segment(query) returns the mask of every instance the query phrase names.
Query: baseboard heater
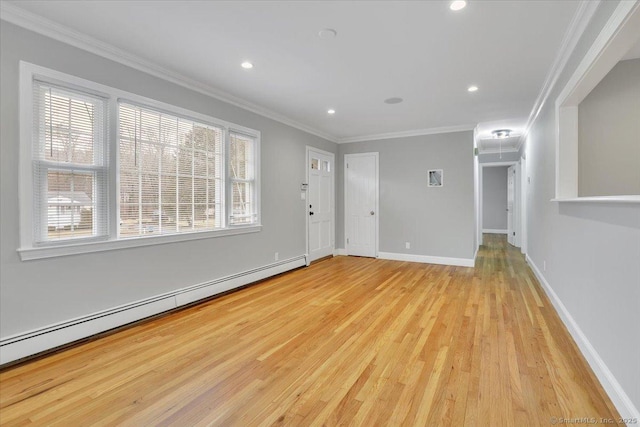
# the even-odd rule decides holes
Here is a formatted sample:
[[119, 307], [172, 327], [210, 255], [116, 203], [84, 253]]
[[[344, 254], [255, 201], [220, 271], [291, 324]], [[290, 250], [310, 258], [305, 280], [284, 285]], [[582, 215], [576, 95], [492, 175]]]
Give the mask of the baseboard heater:
[[300, 267], [307, 265], [307, 254], [299, 256], [235, 274], [209, 281], [94, 313], [26, 332], [13, 335], [0, 340], [0, 365], [4, 364], [51, 349], [121, 326], [185, 305]]

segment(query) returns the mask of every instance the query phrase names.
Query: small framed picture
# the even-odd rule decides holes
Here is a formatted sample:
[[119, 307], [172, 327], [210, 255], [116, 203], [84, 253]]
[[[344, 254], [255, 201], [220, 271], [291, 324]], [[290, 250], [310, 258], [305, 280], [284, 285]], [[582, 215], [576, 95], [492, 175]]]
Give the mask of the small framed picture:
[[443, 170], [441, 169], [437, 169], [433, 170], [429, 170], [428, 173], [428, 187], [442, 187], [443, 185]]

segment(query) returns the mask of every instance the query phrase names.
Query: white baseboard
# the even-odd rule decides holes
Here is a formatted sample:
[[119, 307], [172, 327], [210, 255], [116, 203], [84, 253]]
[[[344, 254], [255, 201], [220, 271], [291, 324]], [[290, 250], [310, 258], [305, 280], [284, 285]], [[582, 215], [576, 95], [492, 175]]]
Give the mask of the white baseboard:
[[546, 280], [539, 269], [527, 254], [526, 259], [531, 268], [559, 315], [565, 325], [587, 361], [620, 414], [622, 418], [628, 419], [631, 418], [640, 419], [640, 413], [608, 367], [602, 359], [553, 289]]
[[379, 252], [378, 254], [378, 258], [383, 259], [392, 260], [413, 262], [446, 265], [470, 267], [474, 267], [475, 263], [475, 259], [454, 258], [446, 257], [441, 257], [420, 255], [399, 253]]
[[9, 336], [0, 340], [0, 365], [84, 338], [188, 304], [232, 289], [288, 271], [306, 265], [306, 256], [302, 255], [247, 271], [191, 286], [109, 309], [61, 322], [34, 330]]
[[345, 248], [335, 248], [334, 251], [334, 256], [347, 256], [347, 252]]
[[492, 234], [508, 234], [508, 230], [504, 229], [483, 229], [482, 231], [483, 233]]

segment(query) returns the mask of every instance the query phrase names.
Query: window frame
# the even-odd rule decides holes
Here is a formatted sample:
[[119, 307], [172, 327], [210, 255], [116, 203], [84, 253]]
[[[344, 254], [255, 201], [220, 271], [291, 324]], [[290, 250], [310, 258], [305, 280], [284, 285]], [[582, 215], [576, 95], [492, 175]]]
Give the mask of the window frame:
[[[261, 135], [259, 131], [166, 103], [23, 61], [20, 61], [19, 96], [19, 120], [20, 132], [19, 155], [19, 218], [20, 246], [17, 250], [22, 261], [45, 258], [186, 241], [257, 232], [261, 231], [260, 182], [260, 143]], [[171, 234], [119, 238], [120, 191], [119, 184], [120, 163], [119, 154], [119, 126], [118, 107], [121, 102], [137, 105], [223, 129], [224, 147], [224, 186], [229, 188], [231, 182], [228, 165], [229, 157], [230, 132], [236, 132], [255, 138], [254, 153], [255, 200], [256, 222], [249, 224], [230, 225], [229, 192], [225, 191], [224, 227], [216, 230], [193, 231]], [[44, 245], [36, 245], [34, 231], [34, 205], [33, 148], [38, 142], [33, 140], [33, 102], [34, 80], [105, 98], [106, 118], [105, 124], [108, 177], [107, 193], [108, 203], [108, 240], [97, 240], [93, 238], [79, 238], [48, 242]]]
[[[68, 244], [83, 242], [102, 241], [107, 240], [109, 236], [109, 205], [108, 201], [109, 195], [109, 174], [110, 162], [108, 150], [109, 142], [107, 100], [102, 93], [78, 89], [74, 86], [68, 85], [61, 86], [57, 81], [39, 79], [35, 75], [32, 81], [31, 101], [33, 102], [36, 85], [41, 84], [49, 85], [61, 91], [78, 92], [81, 97], [87, 95], [95, 98], [103, 103], [102, 119], [103, 123], [102, 132], [102, 143], [100, 148], [103, 158], [103, 164], [99, 165], [94, 162], [90, 164], [82, 164], [70, 162], [66, 164], [57, 164], [51, 161], [34, 157], [34, 150], [44, 149], [40, 145], [40, 135], [31, 128], [31, 177], [34, 181], [32, 185], [32, 201], [37, 194], [40, 198], [39, 205], [47, 208], [40, 211], [40, 233], [36, 233], [32, 226], [33, 247], [39, 247], [54, 246], [64, 242]], [[105, 194], [96, 191], [96, 203], [105, 208], [93, 212], [94, 222], [94, 227], [98, 227], [95, 223], [100, 216], [106, 218], [105, 228], [107, 233], [83, 237], [72, 237], [68, 239], [54, 240], [44, 239], [48, 225], [48, 208], [46, 202], [48, 193], [48, 180], [42, 181], [42, 173], [38, 178], [38, 182], [34, 178], [34, 166], [37, 162], [39, 169], [45, 169], [49, 171], [62, 170], [70, 172], [75, 171], [85, 174], [95, 174], [95, 183], [96, 189], [105, 186]], [[106, 199], [104, 204], [98, 202], [102, 199]], [[102, 171], [105, 177], [100, 177]], [[36, 184], [41, 188], [36, 190]], [[30, 122], [33, 123], [33, 115]], [[39, 118], [44, 121], [43, 117]]]
[[233, 182], [252, 183], [254, 187], [253, 202], [255, 209], [256, 220], [259, 221], [259, 214], [260, 210], [259, 203], [259, 187], [258, 183], [259, 179], [259, 161], [255, 161], [259, 158], [260, 153], [259, 148], [259, 139], [253, 135], [245, 132], [241, 129], [233, 127], [227, 130], [225, 137], [225, 166], [230, 166], [231, 142], [231, 138], [230, 134], [233, 133], [247, 137], [254, 138], [253, 145], [254, 170], [250, 175], [252, 179], [245, 179], [233, 178], [229, 167], [226, 171], [225, 190], [225, 204], [228, 209], [226, 209], [226, 227], [233, 228], [245, 227], [247, 224], [238, 223], [234, 224], [232, 219], [233, 205]]

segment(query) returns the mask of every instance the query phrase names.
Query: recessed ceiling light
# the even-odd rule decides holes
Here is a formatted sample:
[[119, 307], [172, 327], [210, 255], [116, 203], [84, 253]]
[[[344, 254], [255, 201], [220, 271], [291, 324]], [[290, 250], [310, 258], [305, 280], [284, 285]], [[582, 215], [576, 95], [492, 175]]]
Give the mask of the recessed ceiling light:
[[248, 61], [244, 61], [241, 65], [243, 69], [251, 69], [253, 68], [253, 64], [252, 63]]
[[470, 92], [474, 92], [478, 91], [478, 87], [474, 85], [470, 86], [469, 86], [467, 90]]
[[328, 111], [327, 109], [327, 114], [332, 115], [333, 115], [337, 112], [333, 109], [329, 109]]
[[403, 98], [397, 97], [392, 97], [384, 100], [384, 103], [389, 104], [397, 104], [403, 102]]
[[331, 39], [336, 37], [338, 32], [334, 29], [330, 28], [326, 28], [319, 31], [318, 36], [323, 39]]
[[467, 5], [467, 1], [465, 0], [456, 0], [451, 2], [450, 7], [451, 10], [456, 11], [462, 10]]

